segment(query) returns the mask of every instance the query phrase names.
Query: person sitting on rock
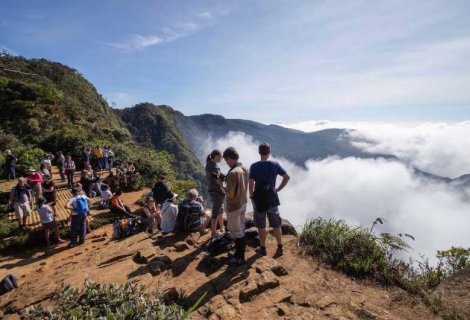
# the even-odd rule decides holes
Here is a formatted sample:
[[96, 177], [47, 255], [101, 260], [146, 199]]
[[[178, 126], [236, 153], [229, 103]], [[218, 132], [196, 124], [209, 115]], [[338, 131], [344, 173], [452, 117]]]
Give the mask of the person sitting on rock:
[[133, 217], [132, 211], [131, 211], [129, 207], [124, 204], [120, 197], [122, 194], [122, 192], [119, 188], [115, 193], [115, 194], [111, 199], [111, 213], [118, 215], [123, 215], [127, 217]]
[[154, 233], [154, 228], [156, 224], [157, 218], [160, 214], [160, 206], [155, 204], [155, 200], [151, 197], [148, 197], [142, 211], [141, 212], [141, 221], [144, 225], [144, 229], [147, 233], [152, 234]]
[[107, 208], [110, 204], [110, 199], [111, 199], [113, 195], [108, 185], [104, 184], [102, 186], [101, 197], [100, 206], [103, 208]]
[[42, 225], [44, 230], [44, 234], [46, 242], [46, 246], [49, 247], [50, 245], [49, 235], [51, 230], [55, 232], [55, 237], [58, 244], [66, 242], [60, 238], [59, 227], [57, 223], [55, 218], [55, 214], [53, 210], [46, 202], [45, 198], [41, 197], [38, 201], [38, 207], [37, 211], [39, 215], [40, 219]]
[[172, 192], [167, 192], [166, 200], [163, 204], [161, 208], [160, 213], [161, 220], [160, 225], [162, 233], [166, 233], [171, 232], [175, 230], [176, 223], [178, 212], [178, 207], [175, 203], [176, 199], [178, 195]]
[[182, 200], [178, 205], [178, 215], [182, 217], [176, 219], [181, 220], [181, 225], [177, 226], [183, 231], [205, 231], [207, 227], [210, 222], [210, 215], [205, 212], [201, 202], [196, 200], [199, 198], [199, 192], [195, 189], [190, 189], [187, 194], [186, 199]]
[[157, 181], [152, 189], [153, 196], [157, 204], [158, 204], [162, 207], [164, 203], [167, 199], [167, 195], [169, 194], [170, 190], [167, 180], [167, 177], [164, 175], [160, 175]]

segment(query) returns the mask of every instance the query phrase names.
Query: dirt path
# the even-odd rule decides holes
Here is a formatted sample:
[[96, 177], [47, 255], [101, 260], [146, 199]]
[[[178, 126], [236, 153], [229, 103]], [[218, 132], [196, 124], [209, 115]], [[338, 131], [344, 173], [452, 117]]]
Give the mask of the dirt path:
[[[197, 319], [268, 319], [272, 318], [297, 319], [432, 319], [436, 318], [421, 302], [397, 288], [387, 290], [373, 283], [357, 282], [296, 253], [295, 236], [286, 236], [287, 248], [284, 256], [276, 260], [270, 257], [261, 257], [255, 254], [253, 248], [248, 247], [246, 267], [226, 268], [224, 255], [213, 257], [204, 254], [202, 247], [209, 235], [155, 235], [151, 237], [143, 233], [118, 241], [111, 240], [112, 226], [106, 226], [92, 232], [84, 245], [69, 249], [59, 246], [50, 251], [39, 250], [0, 259], [0, 277], [13, 272], [19, 279], [20, 288], [0, 297], [0, 306], [4, 319], [16, 319], [24, 312], [26, 307], [40, 301], [47, 304], [51, 293], [62, 283], [81, 287], [86, 278], [101, 283], [123, 283], [130, 280], [145, 283], [149, 289], [168, 290], [184, 293], [190, 301], [194, 301], [207, 292], [203, 305], [192, 316]], [[131, 257], [138, 251], [150, 261], [146, 264], [136, 264]], [[268, 249], [275, 246], [270, 238]]]

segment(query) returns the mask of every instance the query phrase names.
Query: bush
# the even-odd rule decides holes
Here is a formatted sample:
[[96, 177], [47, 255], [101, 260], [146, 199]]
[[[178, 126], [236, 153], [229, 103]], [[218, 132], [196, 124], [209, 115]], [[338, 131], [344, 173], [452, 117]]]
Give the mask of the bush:
[[183, 319], [188, 317], [183, 308], [175, 304], [164, 304], [162, 293], [148, 293], [144, 292], [145, 286], [131, 283], [127, 283], [123, 285], [107, 284], [97, 284], [86, 280], [84, 289], [80, 290], [67, 286], [62, 286], [53, 299], [55, 303], [53, 307], [49, 309], [45, 309], [39, 304], [27, 310], [26, 319], [120, 319], [124, 320], [131, 319]]
[[342, 220], [337, 221], [318, 218], [306, 222], [300, 235], [299, 240], [299, 245], [304, 249], [307, 254], [318, 258], [323, 262], [328, 263], [350, 275], [358, 277], [372, 276], [386, 283], [390, 283], [395, 282], [393, 275], [394, 266], [396, 262], [393, 257], [395, 252], [408, 249], [408, 245], [399, 238], [389, 234], [383, 234], [377, 237], [362, 227], [353, 227], [347, 224]]

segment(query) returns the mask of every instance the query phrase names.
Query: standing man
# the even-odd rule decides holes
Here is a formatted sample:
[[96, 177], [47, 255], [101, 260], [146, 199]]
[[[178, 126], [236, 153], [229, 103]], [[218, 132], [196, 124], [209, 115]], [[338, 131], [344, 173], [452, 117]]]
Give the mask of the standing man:
[[[290, 178], [286, 172], [278, 162], [269, 160], [271, 152], [271, 146], [266, 143], [262, 143], [259, 147], [259, 152], [261, 160], [251, 165], [250, 172], [249, 187], [250, 197], [253, 201], [254, 213], [254, 222], [259, 231], [260, 247], [256, 249], [256, 252], [264, 256], [267, 255], [265, 243], [266, 239], [266, 216], [268, 217], [269, 225], [273, 228], [273, 232], [277, 242], [277, 249], [275, 253], [275, 257], [283, 256], [282, 238], [282, 233], [281, 228], [282, 222], [278, 207], [280, 204], [278, 194], [287, 184]], [[276, 179], [279, 174], [282, 178], [281, 184], [276, 188]]]
[[227, 228], [235, 239], [235, 253], [233, 256], [229, 256], [228, 264], [232, 266], [239, 266], [245, 264], [245, 256], [246, 240], [244, 236], [245, 226], [245, 217], [247, 201], [248, 177], [248, 170], [238, 161], [239, 155], [236, 149], [232, 147], [228, 147], [223, 153], [223, 157], [230, 169], [225, 179], [226, 184], [223, 190], [226, 196], [226, 200]]
[[62, 151], [58, 151], [57, 154], [56, 163], [61, 179], [61, 181], [65, 181], [66, 180], [65, 176], [64, 169], [65, 158]]
[[18, 184], [11, 190], [9, 202], [10, 202], [10, 206], [14, 208], [16, 216], [18, 220], [19, 228], [22, 229], [27, 229], [27, 220], [31, 213], [31, 194], [29, 190], [26, 186], [25, 182], [23, 178], [18, 178]]
[[12, 153], [10, 150], [6, 150], [5, 153], [5, 170], [7, 177], [8, 182], [11, 179], [15, 180], [16, 178], [16, 165], [17, 159]]

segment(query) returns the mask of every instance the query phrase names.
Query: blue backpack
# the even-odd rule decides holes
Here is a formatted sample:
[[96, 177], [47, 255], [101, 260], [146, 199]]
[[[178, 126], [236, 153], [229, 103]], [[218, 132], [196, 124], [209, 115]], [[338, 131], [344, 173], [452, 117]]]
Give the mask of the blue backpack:
[[76, 206], [75, 211], [80, 215], [84, 215], [88, 213], [89, 209], [88, 203], [86, 199], [86, 198], [81, 197], [77, 197], [76, 200]]

